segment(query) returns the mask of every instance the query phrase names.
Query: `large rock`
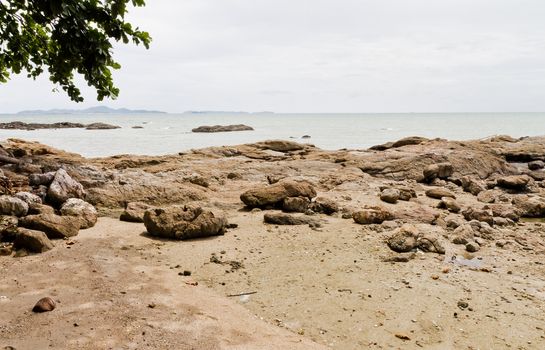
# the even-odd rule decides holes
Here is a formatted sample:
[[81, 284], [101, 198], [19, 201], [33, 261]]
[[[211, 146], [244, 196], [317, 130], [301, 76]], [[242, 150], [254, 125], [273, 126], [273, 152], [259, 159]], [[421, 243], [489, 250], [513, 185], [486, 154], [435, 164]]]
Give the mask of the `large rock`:
[[315, 219], [302, 215], [297, 215], [299, 216], [283, 213], [266, 213], [264, 216], [264, 222], [266, 223], [278, 225], [304, 225], [317, 223]]
[[457, 197], [452, 192], [444, 188], [436, 187], [438, 188], [433, 188], [426, 191], [425, 193], [428, 197], [436, 199], [441, 199], [444, 197], [451, 198], [455, 199]]
[[18, 198], [11, 196], [6, 195], [2, 195], [0, 198], [0, 215], [7, 215], [16, 216], [20, 217], [26, 215], [28, 211], [28, 204], [24, 201]]
[[416, 248], [418, 248], [426, 252], [431, 252], [441, 254], [445, 254], [445, 249], [436, 235], [431, 232], [423, 232], [413, 225], [409, 224], [405, 224], [395, 231], [387, 240], [387, 244], [392, 250], [400, 253], [412, 251]]
[[29, 206], [33, 204], [41, 204], [42, 202], [41, 198], [38, 196], [32, 193], [28, 192], [18, 192], [13, 196], [20, 199], [27, 203]]
[[309, 209], [310, 201], [307, 197], [288, 197], [283, 200], [282, 205], [282, 210], [288, 212], [295, 212], [304, 213]]
[[192, 129], [192, 132], [197, 133], [208, 133], [223, 132], [244, 131], [248, 131], [255, 130], [251, 127], [246, 125], [241, 124], [238, 124], [234, 125], [224, 125], [204, 126], [200, 126], [196, 128]]
[[35, 186], [44, 185], [48, 186], [51, 184], [55, 177], [56, 172], [47, 172], [49, 173], [45, 173], [41, 174], [42, 173], [33, 174], [29, 175], [29, 181], [30, 185]]
[[447, 197], [443, 197], [438, 205], [438, 208], [442, 208], [446, 209], [451, 212], [456, 213], [458, 213], [461, 209], [460, 205], [457, 203], [455, 199]]
[[0, 241], [12, 241], [15, 237], [18, 231], [17, 227], [18, 225], [18, 221], [17, 217], [13, 216], [8, 216], [0, 215]]
[[97, 123], [93, 123], [86, 125], [85, 129], [88, 130], [106, 130], [117, 129], [121, 128], [120, 126], [108, 124], [100, 122], [95, 122]]
[[144, 217], [144, 223], [147, 230], [150, 235], [173, 239], [178, 239], [182, 240], [203, 237], [218, 235], [223, 235], [226, 229], [227, 221], [224, 217], [217, 217], [212, 212], [204, 210], [201, 207], [190, 205], [184, 206], [174, 206], [163, 208], [155, 208], [146, 211]]
[[150, 205], [142, 202], [129, 202], [126, 207], [122, 214], [120, 216], [120, 221], [133, 222], [137, 222], [141, 223], [144, 222], [144, 215], [146, 211], [154, 207]]
[[312, 202], [309, 207], [311, 210], [317, 213], [322, 213], [327, 215], [331, 215], [339, 211], [339, 207], [335, 201], [329, 198], [323, 197], [316, 197]]
[[502, 177], [497, 179], [497, 185], [504, 188], [509, 189], [511, 189], [519, 191], [525, 190], [531, 179], [529, 176], [525, 175], [511, 175], [513, 176], [508, 176]]
[[15, 238], [14, 243], [14, 249], [24, 249], [31, 252], [38, 253], [42, 253], [46, 251], [51, 250], [54, 246], [47, 236], [44, 232], [20, 228]]
[[378, 207], [370, 207], [353, 213], [353, 219], [356, 223], [365, 225], [370, 224], [380, 224], [388, 220], [393, 220], [394, 217], [393, 214], [384, 208], [376, 206]]
[[291, 197], [305, 197], [309, 199], [316, 197], [316, 191], [310, 183], [302, 181], [299, 182], [291, 180], [284, 180], [272, 185], [253, 188], [243, 193], [239, 198], [249, 207], [259, 207], [274, 206], [281, 202], [286, 198]]
[[258, 148], [280, 152], [288, 152], [301, 150], [305, 149], [305, 145], [297, 143], [292, 141], [278, 140], [265, 140], [267, 141], [260, 142], [252, 145]]
[[80, 222], [80, 229], [86, 229], [92, 227], [96, 224], [98, 215], [97, 211], [94, 206], [86, 202], [81, 199], [74, 198], [70, 198], [61, 207], [60, 211], [63, 216], [69, 216], [78, 217]]
[[445, 179], [451, 176], [454, 172], [453, 167], [451, 163], [445, 162], [446, 163], [431, 164], [423, 171], [424, 181], [428, 182], [428, 183], [432, 181], [437, 178], [441, 179]]
[[45, 232], [50, 239], [63, 238], [71, 237], [77, 235], [81, 226], [79, 218], [65, 216], [61, 216], [53, 214], [39, 214], [37, 215], [29, 215], [19, 220], [19, 225], [26, 228]]
[[545, 201], [541, 198], [532, 197], [524, 196], [516, 196], [513, 201], [514, 206], [516, 207], [521, 217], [536, 218], [541, 217], [545, 217]]
[[494, 224], [493, 215], [492, 211], [487, 209], [481, 209], [468, 207], [462, 211], [462, 215], [463, 215], [465, 219], [469, 221], [474, 220], [481, 222], [485, 222], [489, 224], [491, 226]]
[[476, 196], [483, 191], [485, 191], [485, 188], [481, 181], [469, 176], [465, 176], [461, 178], [461, 185], [464, 191], [472, 194]]
[[54, 178], [48, 190], [47, 195], [47, 199], [56, 205], [60, 205], [70, 198], [83, 198], [85, 194], [83, 187], [80, 183], [76, 181], [63, 169], [59, 169], [56, 173]]
[[401, 194], [399, 190], [394, 188], [387, 188], [383, 190], [382, 191], [380, 195], [380, 199], [385, 202], [393, 204], [397, 203], [397, 202], [400, 198]]

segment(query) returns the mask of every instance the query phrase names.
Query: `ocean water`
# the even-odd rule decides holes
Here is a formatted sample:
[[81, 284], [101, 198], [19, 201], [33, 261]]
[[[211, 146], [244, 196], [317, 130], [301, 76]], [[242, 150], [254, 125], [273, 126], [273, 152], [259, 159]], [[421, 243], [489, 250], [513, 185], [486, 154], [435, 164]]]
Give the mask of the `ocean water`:
[[[111, 130], [55, 129], [27, 131], [21, 130], [0, 130], [0, 140], [15, 138], [38, 141], [54, 147], [81, 154], [87, 157], [97, 157], [122, 154], [157, 155], [170, 154], [210, 146], [233, 145], [271, 139], [282, 139], [310, 143], [324, 149], [364, 149], [374, 145], [414, 135], [433, 138], [438, 137], [455, 140], [478, 139], [500, 134], [507, 134], [515, 137], [545, 135], [545, 113], [489, 113], [427, 114], [272, 114], [218, 113], [185, 113], [181, 114], [129, 114], [125, 115], [109, 114], [37, 115], [0, 115], [0, 122], [16, 121], [49, 123], [65, 121], [86, 123], [101, 122], [118, 125], [123, 128]], [[218, 133], [192, 133], [191, 129], [201, 125], [212, 125], [244, 124], [254, 127], [254, 131]], [[310, 135], [311, 139], [300, 139], [304, 135]], [[144, 129], [132, 129], [137, 125]]]

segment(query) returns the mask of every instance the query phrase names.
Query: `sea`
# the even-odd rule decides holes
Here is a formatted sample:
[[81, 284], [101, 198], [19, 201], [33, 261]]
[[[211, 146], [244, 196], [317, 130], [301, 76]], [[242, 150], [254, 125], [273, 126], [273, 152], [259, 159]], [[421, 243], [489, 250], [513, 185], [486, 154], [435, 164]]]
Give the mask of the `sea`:
[[[418, 136], [456, 140], [480, 139], [495, 135], [506, 134], [515, 137], [545, 135], [545, 113], [438, 113], [364, 114], [338, 114], [240, 113], [193, 113], [175, 114], [73, 114], [51, 115], [0, 115], [0, 122], [15, 121], [49, 123], [68, 121], [86, 124], [100, 122], [117, 125], [122, 128], [111, 130], [60, 129], [32, 130], [0, 130], [0, 139], [17, 138], [39, 142], [88, 157], [101, 157], [122, 154], [149, 155], [166, 155], [211, 146], [234, 145], [272, 139], [280, 139], [313, 144], [318, 147], [329, 150], [344, 149], [360, 149], [410, 136]], [[203, 125], [224, 125], [243, 124], [253, 127], [254, 131], [211, 133], [191, 133], [193, 128]], [[132, 128], [139, 125], [143, 128]]]

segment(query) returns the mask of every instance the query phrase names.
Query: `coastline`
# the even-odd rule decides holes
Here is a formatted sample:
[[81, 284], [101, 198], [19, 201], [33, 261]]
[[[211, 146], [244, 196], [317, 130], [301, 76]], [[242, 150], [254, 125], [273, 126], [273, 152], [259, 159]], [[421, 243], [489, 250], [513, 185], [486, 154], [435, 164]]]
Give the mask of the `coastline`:
[[[373, 149], [328, 151], [289, 141], [262, 142], [236, 146], [212, 147], [164, 156], [139, 156], [121, 155], [103, 158], [86, 158], [36, 143], [9, 140], [4, 147], [13, 153], [16, 148], [44, 172], [62, 167], [86, 189], [85, 200], [97, 208], [102, 217], [96, 226], [66, 241], [56, 241], [53, 251], [19, 258], [0, 257], [3, 279], [0, 294], [9, 298], [1, 302], [8, 315], [0, 322], [1, 346], [32, 347], [27, 341], [43, 342], [53, 328], [57, 344], [66, 336], [73, 348], [102, 348], [134, 345], [140, 348], [191, 347], [183, 342], [190, 338], [205, 348], [284, 348], [298, 344], [303, 348], [319, 348], [304, 338], [335, 349], [384, 348], [542, 348], [545, 344], [545, 331], [539, 326], [545, 322], [545, 271], [540, 267], [545, 249], [541, 222], [526, 222], [525, 216], [545, 217], [544, 170], [530, 170], [527, 163], [545, 159], [545, 137], [515, 139], [506, 136], [464, 142], [410, 138]], [[225, 216], [237, 227], [218, 237], [186, 241], [164, 240], [143, 235], [145, 225], [119, 222], [109, 217], [117, 217], [126, 203], [140, 201], [161, 207], [192, 202]], [[308, 181], [316, 190], [316, 198], [324, 197], [336, 204], [339, 210], [331, 215], [321, 213], [289, 214], [315, 219], [320, 225], [285, 226], [263, 223], [264, 214], [281, 212], [265, 208], [246, 210], [239, 196], [254, 187], [265, 188], [288, 179]], [[441, 244], [445, 253], [424, 252], [420, 247], [397, 254], [387, 243], [407, 225]], [[38, 317], [29, 313], [29, 304], [44, 293], [61, 298], [59, 309]], [[379, 206], [393, 216], [381, 223], [361, 224], [354, 221], [354, 213]], [[444, 200], [430, 197], [430, 189], [452, 192], [459, 212], [450, 207], [438, 208]], [[253, 323], [245, 310], [225, 299], [227, 295], [254, 291], [258, 293], [234, 300], [269, 324]], [[447, 163], [453, 168], [449, 175], [426, 179], [425, 172], [430, 166]], [[408, 200], [385, 201], [384, 190], [415, 192]], [[525, 176], [526, 183], [520, 188], [507, 188], [502, 181], [511, 176]], [[221, 262], [238, 261], [243, 267], [231, 271], [228, 264], [211, 262], [213, 253]], [[218, 314], [208, 303], [211, 299], [226, 308]], [[172, 303], [183, 301], [178, 314], [172, 313]], [[454, 237], [465, 235], [466, 244], [453, 244]], [[478, 251], [468, 252], [467, 243], [477, 243]], [[28, 172], [13, 170], [13, 176], [28, 176]], [[97, 343], [96, 339], [109, 337], [113, 343]], [[178, 276], [183, 269], [191, 271], [191, 276]], [[31, 336], [22, 336], [27, 328], [33, 328]], [[198, 287], [184, 283], [198, 281]], [[182, 329], [184, 337], [175, 336]]]

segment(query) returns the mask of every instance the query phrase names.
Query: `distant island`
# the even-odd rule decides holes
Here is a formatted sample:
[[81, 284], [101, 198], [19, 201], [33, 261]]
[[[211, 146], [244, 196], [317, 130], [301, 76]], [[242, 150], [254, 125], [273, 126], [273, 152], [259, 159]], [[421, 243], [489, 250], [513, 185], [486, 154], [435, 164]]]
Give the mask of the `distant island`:
[[124, 108], [115, 109], [104, 106], [97, 106], [84, 109], [61, 109], [39, 110], [26, 110], [15, 113], [18, 115], [36, 115], [65, 114], [129, 114], [162, 114], [167, 113], [162, 111], [146, 110], [135, 110]]

